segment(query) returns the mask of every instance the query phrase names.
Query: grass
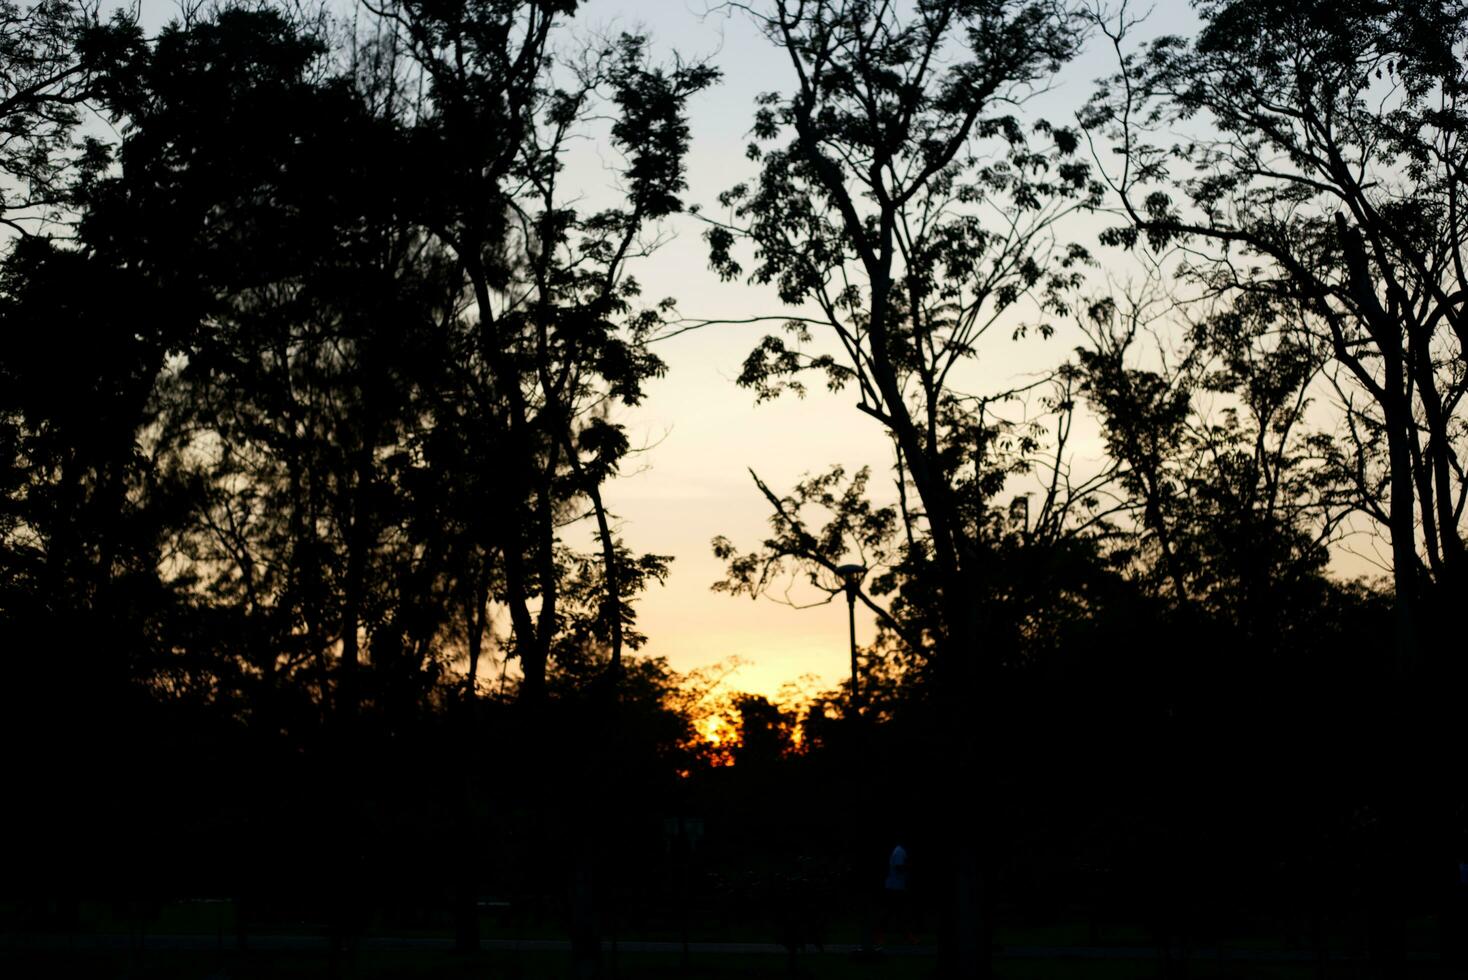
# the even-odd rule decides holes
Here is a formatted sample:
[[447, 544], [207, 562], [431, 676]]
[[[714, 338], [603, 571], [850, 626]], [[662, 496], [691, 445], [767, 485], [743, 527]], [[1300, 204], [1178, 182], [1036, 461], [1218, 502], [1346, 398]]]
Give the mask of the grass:
[[[235, 950], [235, 909], [232, 903], [171, 902], [151, 911], [146, 934], [221, 937], [218, 950], [147, 949], [139, 953], [88, 948], [31, 950], [0, 948], [0, 975], [175, 980], [235, 980], [330, 976], [346, 980], [388, 980], [396, 978], [511, 980], [547, 980], [571, 975], [568, 953], [494, 950], [467, 957], [440, 950], [365, 950], [335, 963], [322, 951]], [[679, 953], [620, 953], [613, 976], [621, 980], [681, 980], [791, 977], [784, 955], [737, 954], [694, 951], [686, 971]], [[996, 961], [997, 980], [1113, 980], [1162, 976], [1161, 962], [1150, 956], [1124, 959], [1016, 958]], [[898, 955], [867, 963], [844, 954], [811, 952], [798, 958], [796, 975], [805, 980], [903, 980], [932, 977], [935, 965], [931, 958]], [[1187, 980], [1355, 980], [1365, 975], [1360, 963], [1332, 961], [1322, 974], [1313, 962], [1259, 963], [1194, 959], [1187, 964]], [[1194, 937], [1194, 948], [1249, 950], [1301, 949], [1298, 937], [1291, 943], [1277, 924], [1240, 918], [1217, 922], [1210, 935]], [[996, 944], [1014, 947], [1072, 947], [1093, 945], [1085, 920], [1073, 917], [1054, 922], [1008, 923], [997, 929]], [[565, 930], [555, 916], [508, 915], [499, 910], [484, 914], [481, 935], [486, 939], [563, 939]], [[774, 932], [757, 918], [740, 922], [696, 914], [690, 925], [690, 940], [770, 942]], [[129, 922], [125, 909], [87, 902], [70, 928], [40, 930], [52, 934], [129, 935]], [[1150, 947], [1154, 936], [1137, 923], [1101, 922], [1096, 945], [1115, 947]], [[304, 920], [252, 924], [250, 934], [323, 936], [324, 925]], [[430, 923], [411, 929], [378, 922], [365, 935], [447, 938], [448, 928]], [[622, 941], [678, 939], [668, 923], [649, 920], [644, 929], [619, 929]], [[828, 943], [851, 943], [858, 937], [850, 918], [832, 916], [825, 937]], [[1409, 923], [1413, 949], [1435, 949], [1434, 923], [1426, 920]], [[0, 907], [0, 933], [29, 933], [16, 908]], [[1408, 977], [1435, 980], [1457, 975], [1447, 968], [1415, 963]], [[1333, 930], [1327, 941], [1332, 952], [1359, 951], [1349, 938]], [[919, 932], [920, 942], [934, 942], [931, 932]]]
[[[277, 953], [253, 955], [150, 951], [139, 958], [126, 953], [32, 954], [0, 953], [0, 972], [7, 976], [114, 980], [254, 980], [334, 977], [344, 980], [557, 980], [572, 974], [566, 954], [544, 953], [463, 955], [406, 951], [364, 953], [333, 965], [324, 954]], [[617, 980], [791, 980], [785, 957], [767, 955], [701, 954], [693, 956], [686, 971], [676, 954], [622, 954], [615, 963]], [[1162, 976], [1157, 960], [1089, 960], [1027, 959], [996, 962], [996, 980], [1135, 980]], [[795, 976], [802, 980], [926, 980], [933, 976], [934, 961], [917, 957], [891, 957], [868, 963], [841, 954], [801, 956]], [[1322, 980], [1312, 964], [1258, 964], [1195, 961], [1188, 963], [1187, 980]], [[1443, 968], [1418, 965], [1403, 980], [1442, 980], [1455, 975]], [[1357, 980], [1365, 976], [1355, 964], [1333, 964], [1325, 975], [1328, 980]]]

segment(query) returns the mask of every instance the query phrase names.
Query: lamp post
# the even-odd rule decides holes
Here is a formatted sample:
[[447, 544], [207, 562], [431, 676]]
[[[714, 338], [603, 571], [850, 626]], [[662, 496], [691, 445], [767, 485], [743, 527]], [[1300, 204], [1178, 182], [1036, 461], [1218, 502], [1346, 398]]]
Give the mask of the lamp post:
[[860, 564], [844, 564], [836, 569], [837, 574], [842, 578], [848, 603], [851, 670], [851, 709], [854, 717], [857, 713], [861, 705], [854, 620], [854, 609], [857, 591], [868, 569]]

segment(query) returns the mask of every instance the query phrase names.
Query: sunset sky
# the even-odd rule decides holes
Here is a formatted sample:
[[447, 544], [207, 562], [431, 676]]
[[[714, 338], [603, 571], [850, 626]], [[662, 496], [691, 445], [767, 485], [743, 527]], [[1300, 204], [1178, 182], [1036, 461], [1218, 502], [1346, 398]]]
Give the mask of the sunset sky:
[[[747, 474], [750, 466], [777, 492], [784, 492], [803, 475], [840, 463], [849, 471], [870, 464], [874, 495], [895, 500], [890, 477], [891, 454], [880, 426], [856, 410], [854, 392], [828, 394], [817, 382], [806, 397], [756, 405], [752, 393], [733, 384], [741, 362], [758, 338], [777, 324], [713, 326], [658, 345], [669, 376], [650, 385], [648, 402], [623, 417], [634, 439], [650, 445], [640, 471], [614, 482], [605, 493], [622, 518], [625, 538], [633, 548], [676, 556], [666, 587], [652, 589], [639, 603], [640, 626], [650, 639], [646, 650], [684, 671], [735, 656], [747, 662], [729, 681], [736, 688], [774, 695], [782, 685], [812, 674], [817, 690], [842, 682], [849, 672], [844, 602], [798, 610], [764, 599], [752, 601], [709, 591], [724, 570], [709, 548], [710, 538], [723, 533], [743, 551], [756, 547], [768, 531], [768, 509]], [[790, 64], [741, 14], [701, 13], [718, 5], [698, 0], [591, 0], [577, 22], [590, 30], [645, 29], [663, 51], [678, 51], [684, 58], [707, 57], [723, 72], [722, 82], [694, 102], [688, 200], [718, 215], [717, 194], [756, 172], [744, 156], [756, 93], [789, 88]], [[723, 282], [708, 268], [699, 221], [684, 215], [668, 225], [677, 238], [634, 271], [649, 297], [675, 296], [685, 317], [730, 319], [787, 314], [771, 288]], [[1054, 338], [1012, 341], [1007, 331], [991, 334], [966, 385], [970, 391], [1000, 391], [1064, 362], [1083, 338], [1060, 323]], [[1064, 67], [1052, 86], [1024, 109], [1031, 116], [1069, 124], [1098, 81], [1115, 71], [1114, 50], [1093, 38], [1080, 57]], [[1385, 571], [1386, 553], [1378, 530], [1359, 520], [1356, 531], [1335, 554], [1332, 567], [1343, 576], [1375, 576]], [[1090, 247], [1103, 265], [1093, 273], [1095, 291], [1133, 276], [1127, 255], [1097, 246], [1096, 232], [1112, 221], [1103, 216], [1075, 218], [1067, 233]], [[1162, 0], [1133, 39], [1193, 31], [1198, 21], [1184, 0]], [[1071, 461], [1079, 473], [1098, 465], [1104, 455], [1097, 427], [1080, 419], [1073, 438]], [[867, 642], [874, 633], [872, 618], [858, 610], [858, 642]], [[589, 186], [597, 182], [593, 165], [582, 179]], [[1005, 494], [1039, 488], [1014, 485]], [[809, 588], [797, 598], [819, 599]]]
[[[710, 550], [710, 538], [723, 533], [743, 549], [757, 545], [767, 531], [767, 510], [746, 469], [752, 467], [777, 491], [829, 464], [887, 466], [890, 456], [881, 430], [853, 409], [853, 394], [830, 395], [818, 386], [804, 400], [791, 398], [756, 406], [752, 393], [733, 384], [742, 360], [761, 335], [776, 324], [709, 327], [659, 344], [657, 351], [669, 364], [667, 377], [650, 385], [648, 402], [624, 416], [632, 439], [653, 447], [640, 459], [641, 469], [609, 486], [607, 496], [624, 520], [624, 535], [633, 548], [676, 556], [667, 585], [651, 590], [638, 605], [649, 654], [667, 657], [676, 669], [686, 670], [736, 656], [746, 663], [728, 681], [734, 687], [769, 694], [804, 675], [817, 675], [820, 686], [838, 683], [848, 669], [845, 603], [798, 610], [767, 600], [738, 599], [709, 590], [724, 569]], [[721, 84], [695, 101], [688, 199], [716, 212], [716, 195], [755, 171], [743, 155], [755, 94], [783, 82], [788, 66], [744, 18], [700, 14], [701, 0], [652, 2], [592, 2], [579, 20], [590, 27], [647, 28], [661, 49], [710, 58], [724, 72]], [[670, 223], [676, 239], [635, 271], [649, 297], [675, 296], [685, 317], [730, 319], [786, 313], [770, 289], [720, 282], [708, 265], [699, 222], [687, 218]], [[869, 616], [858, 620], [859, 642], [871, 637]]]
[[[708, 588], [724, 571], [709, 549], [710, 538], [723, 533], [744, 551], [756, 546], [768, 531], [766, 506], [746, 472], [751, 466], [779, 493], [806, 474], [839, 463], [851, 470], [870, 464], [876, 495], [892, 497], [889, 447], [879, 425], [856, 410], [854, 392], [829, 394], [816, 384], [804, 400], [790, 397], [756, 406], [752, 393], [733, 384], [742, 360], [769, 325], [711, 327], [670, 340], [657, 349], [670, 366], [667, 378], [652, 384], [647, 403], [624, 417], [633, 438], [654, 446], [642, 457], [643, 471], [614, 482], [606, 494], [623, 519], [624, 537], [633, 548], [676, 556], [668, 583], [639, 602], [641, 628], [651, 638], [646, 649], [683, 671], [734, 656], [748, 662], [729, 681], [739, 689], [769, 694], [807, 674], [826, 687], [841, 682], [849, 671], [844, 602], [800, 611], [768, 600], [735, 599]], [[699, 0], [595, 0], [585, 5], [578, 27], [648, 30], [660, 49], [678, 51], [684, 58], [707, 57], [724, 72], [721, 84], [694, 102], [688, 200], [717, 214], [717, 194], [755, 172], [744, 156], [755, 94], [789, 86], [789, 62], [739, 14], [700, 13], [716, 5]], [[648, 296], [675, 296], [685, 316], [729, 319], [786, 313], [771, 288], [721, 282], [709, 269], [697, 219], [685, 218], [669, 225], [677, 238], [635, 271]], [[1064, 360], [1078, 338], [1061, 332], [1048, 341], [994, 335], [980, 360], [978, 384], [993, 389]], [[1108, 73], [1110, 52], [1091, 45], [1036, 103], [1036, 111], [1067, 122], [1091, 91], [1093, 80]], [[1185, 3], [1162, 4], [1153, 18], [1155, 33], [1183, 29], [1192, 19]], [[1100, 458], [1100, 443], [1094, 437], [1075, 446], [1079, 457]], [[870, 616], [858, 616], [858, 642], [867, 642], [874, 632]]]
[[[789, 681], [817, 690], [840, 683], [848, 671], [845, 603], [798, 610], [764, 599], [734, 598], [709, 590], [724, 570], [709, 548], [711, 537], [726, 534], [744, 551], [759, 544], [767, 530], [767, 509], [747, 473], [752, 466], [779, 493], [804, 475], [838, 463], [851, 470], [870, 464], [877, 497], [892, 497], [889, 446], [877, 424], [854, 409], [854, 393], [829, 394], [816, 385], [808, 397], [755, 405], [753, 394], [734, 385], [743, 357], [772, 324], [711, 326], [656, 345], [669, 368], [667, 376], [650, 384], [645, 404], [619, 413], [634, 443], [648, 447], [604, 492], [631, 549], [674, 556], [667, 585], [653, 588], [638, 602], [640, 629], [651, 638], [645, 650], [683, 672], [737, 657], [745, 664], [728, 681], [735, 688], [774, 695]], [[704, 0], [589, 0], [560, 42], [569, 52], [585, 37], [635, 30], [648, 31], [661, 58], [708, 59], [722, 71], [722, 82], [694, 100], [686, 201], [718, 215], [717, 194], [755, 172], [744, 153], [756, 93], [789, 87], [790, 68], [781, 51], [766, 42], [743, 15]], [[667, 223], [668, 244], [632, 268], [648, 300], [674, 296], [685, 318], [734, 319], [787, 314], [770, 288], [721, 282], [708, 266], [699, 219], [685, 214]], [[1062, 325], [1053, 339], [1010, 340], [1008, 333], [991, 335], [968, 382], [970, 390], [998, 390], [1062, 362], [1080, 339]], [[1069, 123], [1097, 80], [1113, 71], [1113, 52], [1093, 42], [1025, 112]], [[586, 207], [608, 193], [610, 177], [604, 148], [590, 140], [569, 164], [565, 184], [584, 189]], [[1187, 4], [1175, 0], [1156, 5], [1142, 36], [1188, 31], [1195, 22]], [[1095, 427], [1081, 424], [1072, 450], [1079, 470], [1102, 456]], [[150, 33], [175, 14], [169, 0], [149, 0], [143, 18]], [[1093, 248], [1104, 218], [1080, 218], [1069, 233]], [[1108, 274], [1124, 279], [1123, 255], [1098, 251]], [[571, 546], [593, 548], [592, 526], [568, 529]], [[866, 643], [874, 633], [870, 615], [858, 615], [858, 640]]]

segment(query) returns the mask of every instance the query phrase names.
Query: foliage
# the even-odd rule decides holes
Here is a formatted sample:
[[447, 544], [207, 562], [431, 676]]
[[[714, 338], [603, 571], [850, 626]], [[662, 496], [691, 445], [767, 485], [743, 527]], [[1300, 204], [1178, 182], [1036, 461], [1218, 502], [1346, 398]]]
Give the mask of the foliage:
[[1333, 440], [1307, 426], [1311, 385], [1321, 367], [1319, 355], [1301, 346], [1281, 324], [1282, 314], [1272, 303], [1247, 296], [1200, 319], [1173, 363], [1151, 369], [1134, 366], [1158, 307], [1160, 299], [1101, 300], [1087, 312], [1091, 345], [1078, 351], [1082, 390], [1102, 418], [1108, 452], [1119, 462], [1125, 512], [1134, 513], [1139, 533], [1133, 536], [1116, 526], [1108, 547], [1109, 561], [1146, 579], [1150, 590], [1182, 606], [1196, 604], [1247, 631], [1271, 635], [1281, 630], [1286, 596], [1325, 574], [1328, 542], [1352, 506], [1337, 476]]
[[12, 0], [0, 3], [0, 142], [0, 223], [23, 236], [70, 217], [76, 191], [101, 173], [109, 161], [108, 147], [94, 136], [76, 137], [86, 108], [97, 99], [110, 97], [141, 54], [141, 32], [129, 13], [119, 9], [104, 23], [98, 3], [61, 0], [28, 0], [24, 6]]
[[[1094, 97], [1084, 117], [1088, 130], [1114, 142], [1122, 162], [1108, 176], [1127, 222], [1106, 235], [1114, 244], [1185, 248], [1188, 268], [1209, 293], [1238, 292], [1279, 311], [1293, 344], [1314, 360], [1329, 354], [1329, 379], [1343, 410], [1341, 476], [1355, 485], [1355, 505], [1382, 525], [1391, 539], [1399, 616], [1398, 663], [1409, 672], [1419, 660], [1417, 608], [1428, 592], [1460, 590], [1463, 512], [1468, 492], [1458, 460], [1463, 450], [1463, 228], [1460, 193], [1463, 153], [1464, 46], [1468, 37], [1468, 8], [1460, 3], [1294, 4], [1241, 0], [1200, 4], [1204, 27], [1195, 39], [1165, 37], [1121, 58], [1121, 73]], [[1105, 28], [1119, 49], [1133, 24], [1125, 8]], [[1188, 134], [1182, 143], [1157, 142], [1162, 127], [1179, 127]]]
[[[878, 561], [902, 568], [908, 608], [927, 606], [904, 638], [916, 648], [952, 646], [954, 664], [971, 663], [978, 650], [978, 602], [993, 591], [984, 580], [1004, 528], [993, 501], [1008, 475], [1033, 465], [1044, 430], [994, 419], [992, 410], [1019, 393], [983, 397], [964, 392], [965, 365], [978, 356], [982, 337], [1019, 316], [1040, 316], [1036, 331], [1048, 336], [1051, 316], [1064, 315], [1088, 257], [1084, 247], [1059, 240], [1054, 223], [1098, 193], [1071, 131], [1041, 122], [1028, 129], [1010, 110], [1075, 51], [1081, 24], [1066, 11], [1038, 4], [919, 3], [909, 14], [863, 3], [775, 4], [756, 22], [788, 58], [796, 80], [793, 93], [761, 96], [749, 155], [761, 165], [758, 181], [729, 189], [721, 198], [732, 218], [707, 232], [713, 264], [726, 278], [745, 274], [734, 249], [745, 240], [757, 250], [750, 281], [775, 285], [783, 302], [810, 306], [816, 315], [790, 320], [785, 337], [767, 337], [746, 361], [739, 381], [763, 398], [799, 388], [802, 373], [817, 370], [831, 387], [857, 386], [861, 410], [882, 424], [897, 453], [899, 508], [885, 511], [845, 500], [823, 538], [807, 534], [791, 511], [828, 493], [816, 479], [802, 486], [786, 505], [770, 493], [777, 533], [762, 552], [734, 560], [729, 587], [747, 590], [765, 585], [774, 562], [787, 558], [830, 571], [842, 558], [835, 546], [870, 547], [900, 524], [902, 541], [885, 540]], [[803, 351], [818, 324], [833, 342], [812, 355]], [[876, 594], [895, 590], [896, 579], [878, 576]], [[1061, 430], [1071, 402], [1056, 400]]]
[[[337, 73], [328, 35], [277, 10], [231, 7], [167, 27], [145, 48], [120, 20], [112, 30], [133, 46], [85, 66], [63, 56], [100, 45], [100, 28], [39, 7], [62, 73], [77, 80], [66, 99], [99, 99], [122, 129], [115, 170], [70, 183], [80, 219], [74, 247], [23, 244], [6, 262], [5, 518], [7, 611], [50, 589], [49, 616], [64, 617], [120, 583], [124, 562], [160, 597], [152, 604], [123, 601], [134, 633], [165, 631], [144, 662], [118, 658], [115, 669], [167, 694], [209, 701], [235, 717], [288, 727], [364, 710], [403, 722], [431, 705], [465, 656], [471, 692], [496, 603], [511, 609], [513, 651], [538, 650], [524, 665], [533, 688], [553, 651], [567, 669], [593, 669], [599, 647], [639, 646], [631, 598], [666, 574], [666, 558], [636, 555], [614, 537], [598, 491], [632, 449], [612, 413], [663, 367], [644, 345], [660, 314], [633, 308], [638, 288], [625, 271], [649, 225], [677, 209], [688, 135], [683, 102], [714, 78], [703, 66], [652, 67], [644, 39], [625, 36], [587, 54], [568, 91], [544, 88], [552, 66], [543, 49], [510, 67], [488, 46], [520, 6], [396, 11], [389, 21], [405, 31], [419, 15], [430, 33], [411, 35], [423, 71], [448, 69], [433, 57], [472, 46], [474, 60], [450, 59], [481, 92], [507, 83], [490, 72], [525, 71], [525, 126], [512, 143], [456, 145], [474, 121], [456, 117], [468, 95], [440, 70], [431, 100], [411, 108], [391, 94], [403, 65], [365, 58], [350, 77]], [[616, 110], [611, 142], [626, 153], [627, 204], [584, 215], [562, 205], [556, 183], [568, 142], [606, 105]], [[497, 224], [479, 224], [485, 170], [453, 170], [455, 152], [499, 153]], [[563, 545], [561, 530], [589, 507], [599, 522], [600, 562]], [[45, 152], [57, 155], [75, 115], [55, 113]], [[80, 343], [96, 360], [60, 357], [60, 346]], [[125, 555], [108, 537], [134, 534], [127, 522], [141, 523]], [[100, 291], [68, 295], [67, 285], [84, 279]], [[483, 247], [469, 263], [461, 251], [472, 237]], [[42, 329], [45, 317], [61, 317], [68, 330]]]
[[[510, 463], [497, 472], [518, 517], [486, 527], [479, 548], [503, 561], [503, 593], [527, 698], [539, 697], [546, 665], [567, 616], [560, 610], [560, 524], [585, 501], [596, 523], [604, 594], [591, 637], [612, 647], [611, 670], [619, 670], [625, 627], [633, 621], [629, 600], [659, 559], [631, 559], [616, 538], [599, 490], [632, 448], [609, 409], [640, 402], [643, 384], [664, 370], [646, 344], [671, 302], [637, 310], [639, 288], [626, 263], [651, 251], [642, 238], [656, 222], [679, 210], [688, 137], [685, 103], [717, 77], [704, 65], [654, 66], [644, 37], [625, 35], [582, 51], [581, 60], [559, 65], [547, 46], [560, 6], [501, 2], [400, 5], [380, 12], [386, 28], [403, 39], [411, 64], [427, 84], [428, 99], [403, 120], [416, 162], [418, 186], [431, 189], [414, 220], [456, 258], [477, 319], [463, 352], [461, 393], [481, 424], [503, 434], [499, 452]], [[610, 112], [609, 145], [622, 159], [618, 174], [624, 198], [619, 205], [584, 214], [571, 204], [559, 178], [570, 146], [597, 113]]]

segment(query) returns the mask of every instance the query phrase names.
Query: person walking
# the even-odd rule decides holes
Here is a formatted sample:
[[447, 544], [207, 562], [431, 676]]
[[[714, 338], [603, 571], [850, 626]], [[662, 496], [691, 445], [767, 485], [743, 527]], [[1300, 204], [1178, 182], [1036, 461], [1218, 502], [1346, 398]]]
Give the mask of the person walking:
[[917, 944], [912, 929], [911, 909], [910, 868], [909, 854], [903, 837], [898, 840], [889, 856], [887, 876], [884, 881], [881, 920], [876, 936], [876, 943], [879, 948], [889, 927], [899, 929], [909, 944]]

